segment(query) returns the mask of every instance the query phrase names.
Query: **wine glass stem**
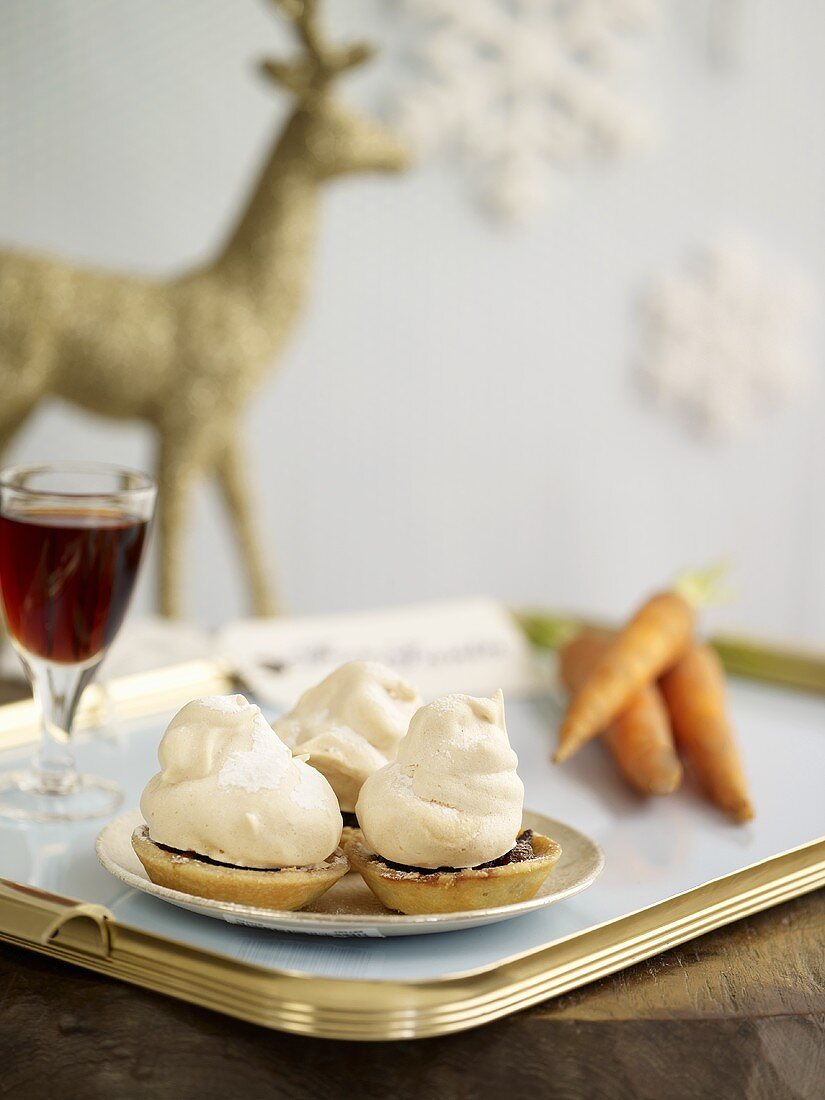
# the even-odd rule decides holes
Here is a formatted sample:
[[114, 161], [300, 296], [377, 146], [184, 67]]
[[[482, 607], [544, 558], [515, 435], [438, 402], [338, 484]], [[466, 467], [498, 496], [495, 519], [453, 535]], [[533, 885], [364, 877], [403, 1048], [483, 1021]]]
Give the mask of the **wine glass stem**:
[[33, 767], [39, 788], [43, 793], [65, 793], [73, 789], [78, 782], [71, 736], [75, 711], [83, 690], [92, 679], [100, 660], [77, 665], [34, 659], [27, 656], [24, 660], [32, 688], [35, 702], [41, 712], [42, 728], [40, 746], [33, 763]]

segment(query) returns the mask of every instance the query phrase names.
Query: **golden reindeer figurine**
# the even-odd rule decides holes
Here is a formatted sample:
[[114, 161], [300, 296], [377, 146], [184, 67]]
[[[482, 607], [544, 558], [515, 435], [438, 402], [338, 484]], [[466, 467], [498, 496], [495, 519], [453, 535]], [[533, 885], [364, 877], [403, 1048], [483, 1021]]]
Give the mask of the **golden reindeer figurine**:
[[249, 479], [240, 443], [239, 421], [248, 398], [261, 383], [297, 319], [306, 297], [319, 191], [326, 181], [349, 172], [402, 170], [407, 158], [401, 143], [385, 128], [345, 107], [332, 95], [335, 78], [370, 58], [371, 49], [363, 44], [335, 47], [324, 42], [317, 21], [317, 0], [272, 0], [294, 28], [302, 50], [294, 61], [265, 61], [262, 71], [295, 98], [295, 105], [228, 240], [210, 262], [167, 282], [80, 268], [54, 258], [2, 251], [0, 260], [0, 453], [41, 398], [52, 394], [104, 416], [141, 419], [155, 427], [158, 439], [160, 606], [164, 615], [180, 614], [183, 541], [193, 489], [200, 478], [214, 476], [235, 526], [256, 613], [267, 614], [275, 609], [248, 488]]

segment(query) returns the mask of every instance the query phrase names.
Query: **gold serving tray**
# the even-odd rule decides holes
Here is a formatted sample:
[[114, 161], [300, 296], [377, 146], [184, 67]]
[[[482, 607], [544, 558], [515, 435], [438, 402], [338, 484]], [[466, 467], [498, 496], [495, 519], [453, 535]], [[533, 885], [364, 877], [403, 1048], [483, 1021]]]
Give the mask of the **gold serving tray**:
[[[410, 981], [335, 979], [270, 969], [239, 961], [120, 923], [103, 905], [80, 902], [7, 880], [0, 880], [0, 940], [262, 1025], [316, 1037], [365, 1040], [388, 1040], [442, 1035], [481, 1025], [609, 974], [728, 923], [825, 885], [825, 841], [822, 837], [625, 916], [484, 967], [431, 980]], [[144, 717], [170, 709], [195, 696], [236, 687], [224, 668], [207, 660], [121, 680], [84, 700], [80, 723], [91, 725], [107, 713], [106, 700], [117, 705], [119, 716]], [[715, 643], [732, 673], [825, 695], [825, 657], [730, 639], [718, 639]], [[0, 748], [18, 745], [33, 737], [37, 718], [29, 702], [0, 707]], [[534, 642], [554, 643], [571, 626], [571, 620], [539, 615], [520, 616]]]

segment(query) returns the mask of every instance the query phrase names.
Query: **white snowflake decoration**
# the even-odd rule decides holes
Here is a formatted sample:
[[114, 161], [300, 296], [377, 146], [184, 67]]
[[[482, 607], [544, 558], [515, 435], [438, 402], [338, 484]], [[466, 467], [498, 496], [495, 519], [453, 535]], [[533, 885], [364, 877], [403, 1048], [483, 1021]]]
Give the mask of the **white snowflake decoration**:
[[644, 304], [647, 339], [641, 374], [657, 402], [682, 414], [703, 435], [722, 437], [734, 435], [758, 416], [761, 411], [790, 396], [809, 375], [811, 367], [804, 341], [804, 317], [812, 310], [813, 288], [802, 279], [779, 272], [747, 242], [726, 242], [708, 249], [682, 272], [660, 277]]
[[420, 153], [459, 152], [486, 202], [506, 217], [525, 217], [542, 204], [551, 172], [579, 164], [596, 154], [615, 156], [642, 143], [649, 130], [646, 113], [618, 96], [613, 84], [631, 34], [645, 26], [658, 0], [392, 0], [403, 12], [411, 45], [404, 53], [411, 72], [397, 102], [397, 123]]

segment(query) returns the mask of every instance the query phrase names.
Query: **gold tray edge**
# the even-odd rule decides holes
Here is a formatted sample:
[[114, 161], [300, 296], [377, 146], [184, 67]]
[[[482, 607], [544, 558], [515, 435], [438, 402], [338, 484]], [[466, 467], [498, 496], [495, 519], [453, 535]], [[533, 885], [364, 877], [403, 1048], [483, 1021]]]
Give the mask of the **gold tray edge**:
[[316, 1037], [370, 1041], [437, 1036], [475, 1027], [603, 977], [716, 928], [825, 885], [825, 838], [776, 856], [629, 915], [489, 967], [423, 982], [330, 979], [286, 971], [275, 972], [144, 933], [113, 921], [111, 955], [101, 957], [76, 949], [0, 929], [1, 940], [264, 1026]]

